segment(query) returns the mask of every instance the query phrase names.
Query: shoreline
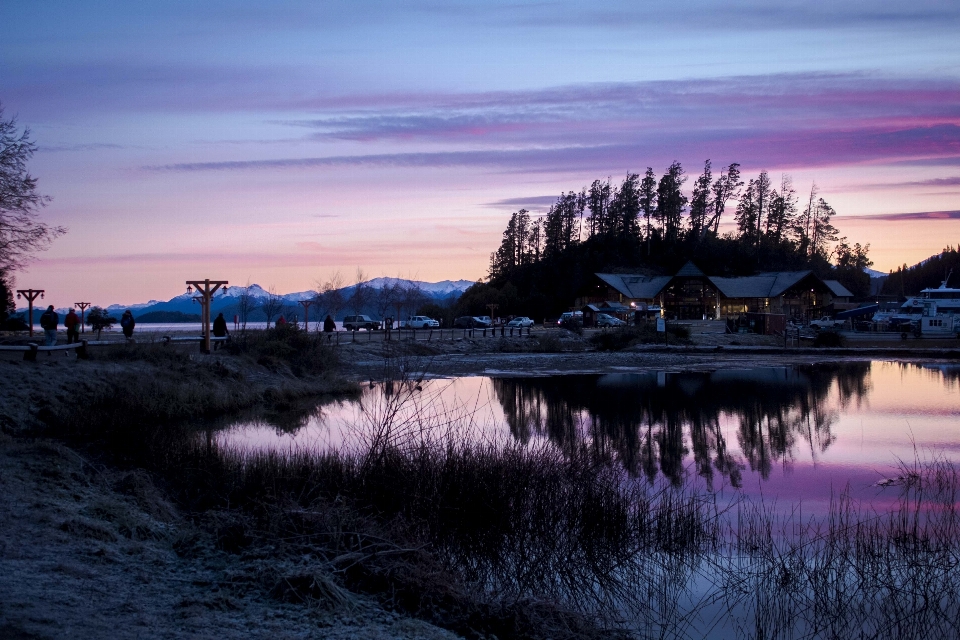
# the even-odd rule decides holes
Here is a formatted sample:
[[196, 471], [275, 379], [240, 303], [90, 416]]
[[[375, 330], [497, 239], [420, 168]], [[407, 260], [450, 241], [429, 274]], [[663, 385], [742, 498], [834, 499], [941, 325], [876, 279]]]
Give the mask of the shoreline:
[[[346, 391], [369, 379], [424, 372], [432, 376], [505, 376], [648, 371], [690, 371], [873, 360], [955, 362], [960, 356], [956, 350], [790, 349], [760, 345], [641, 346], [618, 352], [586, 351], [587, 341], [570, 333], [558, 346], [559, 352], [524, 352], [530, 341], [496, 339], [437, 342], [348, 343], [336, 349], [341, 365], [329, 376], [297, 377], [275, 362], [221, 352], [201, 357], [193, 345], [142, 345], [126, 350], [121, 342], [111, 352], [97, 350], [92, 361], [43, 356], [35, 362], [0, 361], [7, 378], [21, 381], [0, 391], [0, 521], [9, 537], [0, 543], [0, 596], [0, 634], [52, 637], [75, 634], [97, 637], [115, 636], [196, 637], [218, 628], [224, 637], [244, 637], [251, 632], [339, 638], [454, 638], [455, 634], [405, 610], [391, 611], [374, 591], [335, 582], [327, 565], [282, 552], [251, 523], [252, 512], [219, 507], [198, 511], [172, 501], [164, 477], [99, 458], [90, 442], [50, 439], [44, 430], [48, 416], [66, 416], [80, 397], [96, 399], [102, 386], [145, 375], [172, 386], [192, 381], [246, 406], [248, 395], [263, 409], [288, 407], [327, 392]], [[140, 414], [162, 427], [167, 419], [153, 411]]]

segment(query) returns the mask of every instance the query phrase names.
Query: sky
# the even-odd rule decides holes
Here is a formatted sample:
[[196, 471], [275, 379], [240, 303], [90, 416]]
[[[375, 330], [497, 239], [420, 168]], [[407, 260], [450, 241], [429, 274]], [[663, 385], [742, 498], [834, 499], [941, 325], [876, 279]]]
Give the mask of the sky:
[[838, 213], [833, 223], [853, 242], [870, 243], [874, 269], [885, 271], [960, 244], [960, 4], [954, 1], [870, 2], [674, 0], [670, 2], [295, 2], [4, 2], [0, 3], [0, 105], [30, 130], [38, 148], [29, 168], [51, 200], [42, 219], [70, 230], [16, 278], [18, 287], [44, 288], [55, 302], [132, 303], [177, 296], [189, 280], [207, 278], [272, 286], [283, 292], [307, 290], [339, 271], [349, 283], [360, 267], [367, 276], [398, 276], [430, 281], [483, 278], [511, 211], [523, 207], [541, 214], [560, 193], [651, 167], [660, 175], [675, 159], [695, 178], [708, 158], [716, 168], [738, 161], [747, 179], [766, 169], [775, 180], [788, 173], [803, 197], [814, 184]]

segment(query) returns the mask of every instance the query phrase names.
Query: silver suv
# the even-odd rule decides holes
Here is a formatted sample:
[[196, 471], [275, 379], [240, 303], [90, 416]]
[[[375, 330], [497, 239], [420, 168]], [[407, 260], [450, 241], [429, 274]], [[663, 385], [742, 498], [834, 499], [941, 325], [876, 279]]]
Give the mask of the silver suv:
[[411, 316], [406, 323], [406, 327], [414, 329], [435, 328], [439, 327], [439, 322], [426, 316]]
[[360, 329], [375, 330], [381, 329], [381, 322], [373, 320], [368, 316], [364, 315], [349, 315], [344, 317], [343, 322], [344, 329], [350, 331], [356, 331]]

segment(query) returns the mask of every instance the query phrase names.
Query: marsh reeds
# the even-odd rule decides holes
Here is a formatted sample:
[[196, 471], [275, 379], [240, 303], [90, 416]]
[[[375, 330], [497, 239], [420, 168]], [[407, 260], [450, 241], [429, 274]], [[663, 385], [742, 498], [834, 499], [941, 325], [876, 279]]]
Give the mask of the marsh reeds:
[[956, 638], [960, 621], [960, 521], [957, 510], [960, 474], [955, 466], [943, 457], [933, 456], [901, 466], [899, 493], [894, 507], [884, 511], [854, 501], [846, 491], [833, 498], [826, 516], [803, 521], [796, 512], [786, 514], [758, 505], [741, 508], [739, 521], [728, 532], [729, 547], [715, 559], [725, 613], [744, 638]]
[[[217, 513], [220, 547], [237, 552], [257, 545], [311, 560], [311, 568], [301, 576], [283, 576], [272, 589], [283, 600], [345, 598], [342, 588], [374, 595], [386, 605], [422, 617], [470, 637], [600, 637], [614, 629], [639, 637], [846, 638], [951, 638], [960, 626], [960, 523], [956, 509], [960, 474], [944, 457], [903, 465], [897, 486], [877, 489], [900, 492], [893, 507], [874, 510], [840, 493], [825, 516], [802, 518], [801, 512], [739, 498], [722, 504], [715, 494], [686, 485], [635, 477], [586, 445], [558, 447], [545, 438], [519, 442], [464, 437], [471, 413], [446, 407], [422, 387], [420, 376], [383, 383], [385, 392], [364, 406], [357, 444], [339, 449], [239, 450], [222, 444], [214, 432], [175, 418], [189, 411], [189, 393], [175, 412], [126, 400], [118, 405], [127, 418], [121, 426], [117, 412], [60, 414], [54, 422], [59, 432], [81, 442], [95, 442], [104, 456], [150, 470], [188, 513]], [[103, 407], [110, 395], [106, 391], [93, 407]]]

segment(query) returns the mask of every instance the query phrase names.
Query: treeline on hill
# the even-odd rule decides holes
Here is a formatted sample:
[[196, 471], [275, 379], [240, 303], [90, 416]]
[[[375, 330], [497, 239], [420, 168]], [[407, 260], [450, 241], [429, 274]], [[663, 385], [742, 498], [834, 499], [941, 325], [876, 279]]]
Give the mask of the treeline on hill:
[[904, 264], [895, 271], [891, 271], [889, 276], [884, 281], [881, 294], [902, 297], [917, 294], [925, 288], [936, 288], [952, 273], [947, 284], [951, 287], [960, 287], [960, 247], [947, 246], [941, 253], [911, 267]]
[[[562, 194], [544, 216], [534, 217], [524, 208], [511, 215], [499, 249], [492, 254], [488, 282], [476, 284], [464, 293], [457, 305], [458, 312], [478, 314], [491, 302], [499, 304], [498, 315], [519, 314], [535, 317], [552, 316], [567, 310], [575, 297], [589, 285], [593, 273], [615, 270], [670, 275], [690, 259], [710, 275], [739, 276], [763, 271], [811, 269], [820, 276], [837, 279], [858, 296], [869, 295], [869, 276], [862, 270], [872, 264], [867, 255], [870, 245], [850, 244], [830, 222], [836, 211], [820, 196], [815, 183], [802, 203], [787, 174], [775, 185], [766, 171], [744, 182], [737, 163], [729, 164], [715, 177], [708, 159], [701, 174], [695, 179], [690, 199], [681, 190], [688, 178], [679, 162], [674, 162], [659, 179], [649, 166], [644, 175], [629, 173], [620, 185], [597, 179], [587, 188]], [[721, 222], [732, 215], [737, 232], [724, 234], [719, 232]]]

